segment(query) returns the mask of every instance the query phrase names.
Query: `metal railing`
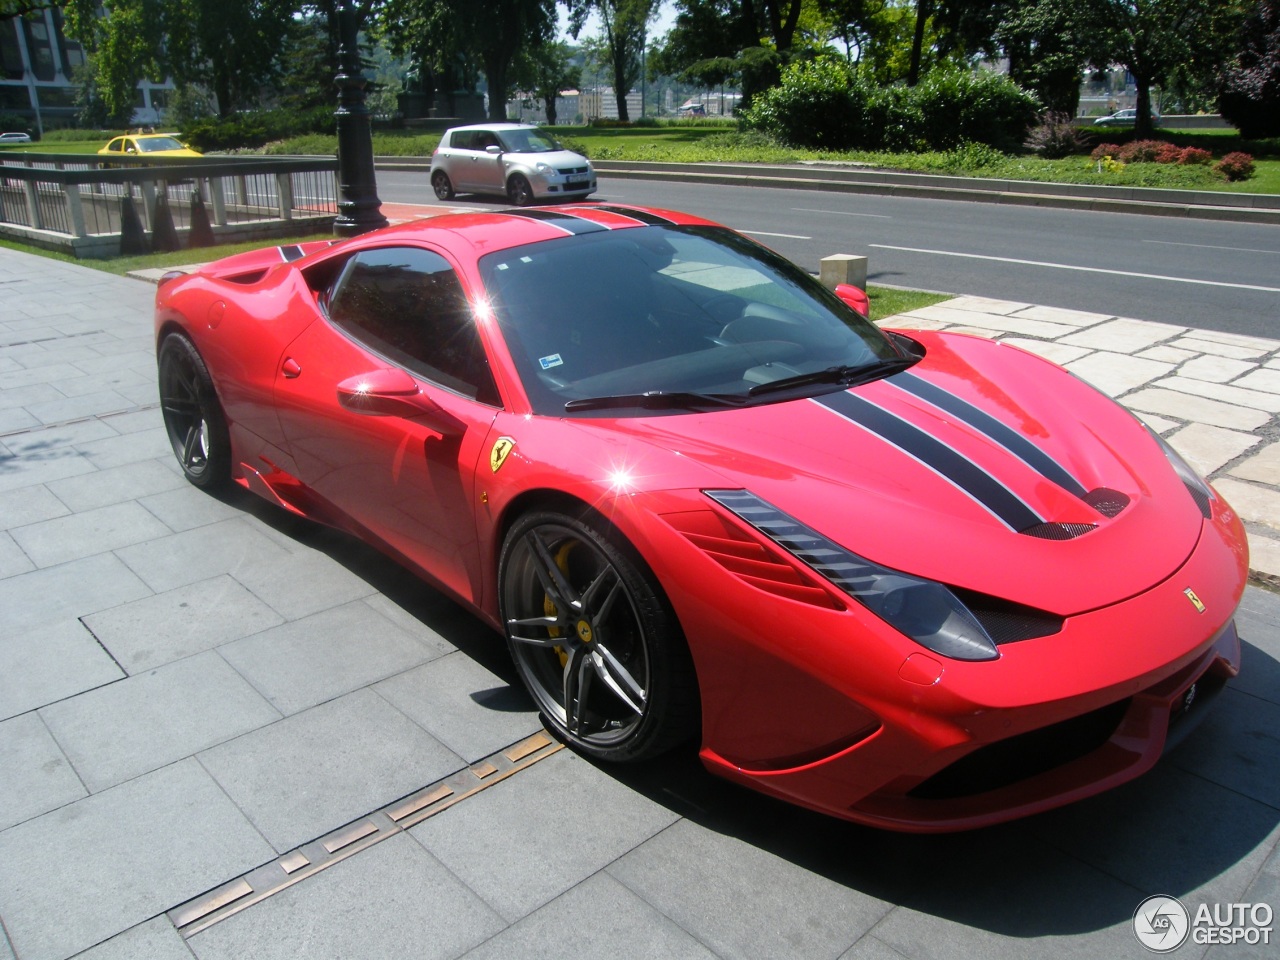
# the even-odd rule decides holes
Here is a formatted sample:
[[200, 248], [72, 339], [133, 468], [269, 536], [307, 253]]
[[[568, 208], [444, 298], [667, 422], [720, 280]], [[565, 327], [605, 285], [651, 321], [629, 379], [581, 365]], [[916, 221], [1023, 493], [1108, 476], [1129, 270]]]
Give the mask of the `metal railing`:
[[6, 152], [0, 155], [0, 235], [45, 247], [67, 250], [81, 257], [105, 257], [154, 249], [166, 249], [243, 239], [255, 239], [329, 228], [337, 214], [336, 158], [259, 158], [151, 159]]

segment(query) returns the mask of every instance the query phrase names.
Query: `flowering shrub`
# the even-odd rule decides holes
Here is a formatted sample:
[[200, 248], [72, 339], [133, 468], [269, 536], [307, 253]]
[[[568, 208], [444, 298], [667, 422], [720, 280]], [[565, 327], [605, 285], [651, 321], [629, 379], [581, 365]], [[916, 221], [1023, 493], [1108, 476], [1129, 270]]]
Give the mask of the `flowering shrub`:
[[1240, 181], [1250, 178], [1254, 172], [1254, 163], [1251, 155], [1241, 152], [1232, 152], [1225, 156], [1215, 165], [1214, 169], [1229, 181]]
[[1121, 149], [1120, 145], [1111, 143], [1102, 143], [1093, 149], [1090, 155], [1091, 160], [1098, 161], [1106, 157], [1114, 158], [1119, 155]]
[[1108, 155], [1100, 158], [1097, 162], [1096, 170], [1100, 173], [1118, 173], [1124, 170], [1126, 164], [1113, 158], [1112, 156]]
[[1211, 164], [1213, 160], [1212, 153], [1207, 150], [1195, 147], [1187, 147], [1182, 150], [1181, 155], [1177, 162], [1184, 165], [1207, 165]]
[[1123, 145], [1117, 157], [1127, 163], [1160, 162], [1159, 157], [1161, 150], [1170, 145], [1162, 141], [1152, 140], [1136, 140]]

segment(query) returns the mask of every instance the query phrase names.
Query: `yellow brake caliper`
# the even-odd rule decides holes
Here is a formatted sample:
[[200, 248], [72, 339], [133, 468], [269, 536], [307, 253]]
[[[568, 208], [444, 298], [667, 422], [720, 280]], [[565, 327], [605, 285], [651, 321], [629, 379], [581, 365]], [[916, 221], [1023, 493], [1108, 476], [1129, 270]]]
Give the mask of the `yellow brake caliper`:
[[[562, 545], [555, 557], [556, 566], [568, 577], [568, 557], [577, 543], [571, 541]], [[544, 614], [549, 617], [557, 616], [559, 612], [549, 595], [544, 594]], [[562, 669], [568, 663], [568, 652], [562, 647], [557, 645], [553, 649], [559, 658]], [[558, 637], [562, 634], [558, 627], [552, 627], [547, 629], [551, 637]]]

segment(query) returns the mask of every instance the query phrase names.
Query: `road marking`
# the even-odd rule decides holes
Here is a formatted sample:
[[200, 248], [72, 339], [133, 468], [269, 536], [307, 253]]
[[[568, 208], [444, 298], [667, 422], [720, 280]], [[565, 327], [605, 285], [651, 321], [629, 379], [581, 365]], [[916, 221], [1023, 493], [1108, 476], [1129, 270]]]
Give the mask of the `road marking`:
[[1280, 293], [1280, 288], [1273, 287], [1206, 280], [1177, 276], [1168, 276], [1083, 266], [948, 251], [875, 244], [869, 244], [871, 248], [1005, 263], [1111, 275], [1219, 287], [1267, 292]]
[[791, 208], [793, 212], [807, 212], [869, 218], [888, 219], [892, 219], [891, 215], [882, 215], [845, 211], [816, 209], [810, 208]]
[[1280, 250], [1271, 250], [1252, 248], [1240, 248], [1225, 246], [1168, 241], [1150, 240], [1143, 240], [1144, 243], [1181, 246], [1205, 249], [1211, 249], [1238, 252], [1258, 253], [1276, 255], [1280, 254]]
[[749, 235], [804, 240], [811, 240], [813, 237], [759, 231], [745, 230], [739, 230], [739, 232]]

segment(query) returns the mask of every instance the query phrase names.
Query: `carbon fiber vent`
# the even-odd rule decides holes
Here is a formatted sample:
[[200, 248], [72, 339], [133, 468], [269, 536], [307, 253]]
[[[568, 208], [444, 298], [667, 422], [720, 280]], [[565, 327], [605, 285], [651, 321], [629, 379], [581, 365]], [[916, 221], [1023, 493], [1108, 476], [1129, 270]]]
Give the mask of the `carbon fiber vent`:
[[1022, 534], [1047, 540], [1062, 541], [1071, 540], [1095, 529], [1097, 525], [1086, 523], [1063, 523], [1052, 522], [1040, 524], [1018, 531]]
[[953, 587], [952, 591], [968, 608], [998, 646], [1052, 635], [1060, 632], [1064, 624], [1063, 618], [1041, 610], [976, 592]]
[[1121, 492], [1103, 487], [1099, 487], [1085, 494], [1082, 498], [1085, 502], [1106, 517], [1113, 518], [1125, 509], [1130, 502], [1130, 497]]

